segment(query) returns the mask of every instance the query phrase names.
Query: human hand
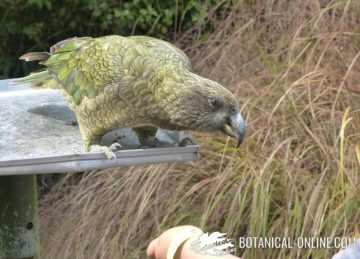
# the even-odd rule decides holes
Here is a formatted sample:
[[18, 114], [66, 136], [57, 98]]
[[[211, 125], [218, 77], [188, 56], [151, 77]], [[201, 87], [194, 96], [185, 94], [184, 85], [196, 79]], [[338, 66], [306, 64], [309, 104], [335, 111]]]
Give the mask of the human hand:
[[167, 259], [167, 257], [170, 253], [170, 258], [179, 259], [240, 259], [232, 255], [228, 254], [221, 256], [215, 256], [203, 255], [196, 252], [191, 248], [191, 241], [194, 241], [203, 231], [197, 227], [189, 225], [185, 225], [172, 228], [164, 232], [157, 238], [151, 241], [147, 249], [147, 254], [149, 258], [154, 259]]

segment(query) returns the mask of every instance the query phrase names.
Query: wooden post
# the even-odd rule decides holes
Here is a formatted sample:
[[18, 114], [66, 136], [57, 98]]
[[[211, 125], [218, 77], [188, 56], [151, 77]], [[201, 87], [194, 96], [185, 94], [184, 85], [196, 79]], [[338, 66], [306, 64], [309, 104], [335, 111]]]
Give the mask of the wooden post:
[[37, 194], [36, 175], [18, 175], [14, 176], [0, 176], [0, 258], [36, 258], [39, 254], [38, 216]]

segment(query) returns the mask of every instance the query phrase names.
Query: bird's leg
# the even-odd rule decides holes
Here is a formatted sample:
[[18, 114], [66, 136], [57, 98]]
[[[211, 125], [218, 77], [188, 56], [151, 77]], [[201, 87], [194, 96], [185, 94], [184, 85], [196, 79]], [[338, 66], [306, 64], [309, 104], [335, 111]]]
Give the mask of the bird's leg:
[[147, 126], [141, 126], [143, 127], [138, 127], [132, 128], [135, 132], [139, 140], [141, 147], [145, 148], [152, 147], [156, 147], [157, 145], [158, 140], [156, 138], [157, 127]]
[[[90, 146], [90, 152], [99, 152], [105, 154], [106, 158], [111, 160], [112, 159], [116, 159], [116, 156], [113, 151], [115, 151], [119, 149], [121, 149], [121, 145], [117, 143], [115, 143], [110, 146], [111, 147], [106, 146], [102, 146], [97, 144], [94, 144]], [[118, 145], [113, 145], [116, 144]]]
[[84, 148], [86, 152], [99, 152], [105, 154], [105, 155], [107, 158], [108, 159], [116, 159], [116, 156], [113, 151], [115, 151], [123, 148], [122, 147], [119, 143], [114, 143], [110, 146], [102, 146], [101, 143], [100, 145], [102, 136], [98, 136], [94, 137], [95, 136], [91, 137], [93, 138], [83, 137]]
[[78, 122], [80, 131], [82, 136], [83, 144], [83, 145], [85, 152], [99, 152], [105, 154], [105, 156], [109, 159], [116, 159], [116, 157], [113, 151], [115, 151], [122, 148], [120, 144], [119, 143], [115, 143], [110, 146], [105, 146], [101, 145], [101, 140], [103, 136], [106, 132], [106, 130], [97, 129], [96, 134], [92, 128], [88, 127], [87, 127], [85, 123], [84, 125], [78, 117]]

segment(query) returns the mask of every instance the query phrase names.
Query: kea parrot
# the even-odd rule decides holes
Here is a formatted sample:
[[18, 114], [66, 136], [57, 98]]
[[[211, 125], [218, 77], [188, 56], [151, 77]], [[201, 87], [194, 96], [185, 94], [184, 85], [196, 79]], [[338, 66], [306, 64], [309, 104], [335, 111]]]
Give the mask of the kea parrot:
[[50, 48], [50, 52], [32, 52], [24, 55], [19, 58], [26, 61], [39, 61], [45, 68], [28, 76], [14, 80], [14, 84], [47, 81], [53, 81], [49, 85], [57, 87], [68, 101], [71, 109], [75, 112], [82, 137], [85, 152], [103, 152], [109, 160], [115, 157], [113, 151], [122, 147], [117, 142], [109, 147], [101, 145], [101, 139], [104, 134], [113, 130], [125, 127], [131, 127], [137, 135], [140, 143], [145, 146], [155, 138], [157, 128], [172, 130], [188, 130], [205, 132], [220, 131], [237, 139], [237, 147], [242, 143], [245, 132], [245, 125], [244, 120], [240, 112], [239, 103], [233, 94], [219, 83], [200, 76], [192, 72], [191, 62], [185, 53], [175, 46], [168, 42], [147, 36], [135, 36], [125, 37], [112, 35], [95, 38], [87, 37], [67, 39], [56, 44]]

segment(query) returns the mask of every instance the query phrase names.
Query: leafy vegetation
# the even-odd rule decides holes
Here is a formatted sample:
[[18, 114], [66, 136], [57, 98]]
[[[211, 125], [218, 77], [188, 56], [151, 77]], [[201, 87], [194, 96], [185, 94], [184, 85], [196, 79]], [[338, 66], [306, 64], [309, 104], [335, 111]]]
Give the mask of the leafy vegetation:
[[18, 61], [18, 57], [28, 51], [44, 51], [57, 42], [70, 37], [79, 36], [97, 36], [115, 34], [119, 35], [146, 34], [169, 40], [173, 38], [182, 31], [188, 29], [202, 17], [202, 13], [207, 12], [210, 8], [219, 4], [219, 0], [196, 1], [192, 0], [180, 0], [175, 2], [170, 0], [161, 1], [143, 0], [122, 1], [110, 0], [65, 0], [61, 1], [47, 0], [1, 0], [0, 5], [0, 39], [0, 78], [6, 78], [25, 75], [36, 68], [36, 64], [26, 63]]

